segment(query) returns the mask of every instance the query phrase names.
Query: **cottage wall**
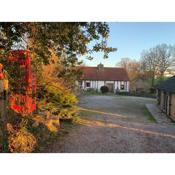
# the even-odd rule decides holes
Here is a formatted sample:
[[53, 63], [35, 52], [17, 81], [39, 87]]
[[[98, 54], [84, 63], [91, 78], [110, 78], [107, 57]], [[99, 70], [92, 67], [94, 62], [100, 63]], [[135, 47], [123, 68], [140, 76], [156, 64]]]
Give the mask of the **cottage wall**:
[[118, 85], [118, 81], [115, 81], [114, 84], [114, 89], [117, 89]]
[[105, 84], [105, 82], [103, 81], [97, 81], [98, 86], [98, 90], [100, 93], [100, 89], [102, 85], [103, 87]]
[[97, 85], [96, 81], [92, 81], [92, 88], [95, 88], [96, 90], [96, 83]]
[[[82, 89], [86, 89], [90, 88], [97, 89], [98, 87], [98, 82], [97, 81], [87, 80], [85, 81], [84, 79], [82, 82]], [[89, 82], [90, 83], [90, 87], [86, 87], [86, 83]]]
[[118, 88], [119, 91], [121, 88], [121, 82], [119, 81], [117, 81], [117, 86], [116, 90]]
[[129, 92], [130, 86], [130, 82], [128, 80], [127, 82], [127, 92]]
[[[117, 90], [120, 91], [125, 92], [129, 92], [129, 81], [101, 81], [83, 80], [81, 84], [81, 88], [86, 90], [90, 88], [92, 88], [99, 91], [100, 92], [101, 85], [102, 86], [109, 84], [107, 83], [111, 84], [109, 83], [113, 84], [114, 88], [113, 87], [114, 91], [114, 94]], [[121, 90], [121, 84], [124, 84], [125, 88], [124, 90]], [[90, 83], [90, 87], [86, 87], [86, 83], [88, 82]], [[78, 84], [77, 82], [76, 84]]]
[[105, 85], [109, 83], [114, 83], [114, 81], [105, 81]]

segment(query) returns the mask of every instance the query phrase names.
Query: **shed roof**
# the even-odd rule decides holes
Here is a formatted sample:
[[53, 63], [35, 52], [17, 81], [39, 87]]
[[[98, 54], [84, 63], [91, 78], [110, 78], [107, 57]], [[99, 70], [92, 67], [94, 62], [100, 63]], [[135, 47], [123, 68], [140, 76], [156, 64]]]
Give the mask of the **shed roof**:
[[163, 90], [167, 92], [175, 92], [175, 76], [174, 76], [170, 78], [169, 79], [162, 83], [157, 86], [157, 89]]

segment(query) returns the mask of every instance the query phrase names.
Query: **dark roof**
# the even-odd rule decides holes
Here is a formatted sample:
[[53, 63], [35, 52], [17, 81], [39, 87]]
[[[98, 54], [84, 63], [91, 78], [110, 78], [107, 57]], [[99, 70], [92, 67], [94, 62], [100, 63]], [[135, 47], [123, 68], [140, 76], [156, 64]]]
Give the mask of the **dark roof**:
[[125, 69], [124, 68], [120, 68], [104, 67], [101, 68], [97, 67], [85, 67], [87, 66], [79, 68], [83, 71], [83, 73], [81, 79], [84, 80], [94, 80], [111, 81], [115, 81], [113, 80], [120, 81], [129, 81], [128, 75]]
[[157, 86], [157, 89], [163, 90], [169, 92], [175, 92], [175, 76], [174, 76], [170, 78], [164, 82]]

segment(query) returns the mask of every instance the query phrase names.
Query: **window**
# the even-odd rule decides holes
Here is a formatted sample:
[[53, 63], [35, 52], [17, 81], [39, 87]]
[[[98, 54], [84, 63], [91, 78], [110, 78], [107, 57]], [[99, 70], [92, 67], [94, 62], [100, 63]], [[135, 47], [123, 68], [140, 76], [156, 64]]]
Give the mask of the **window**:
[[90, 82], [86, 82], [86, 87], [90, 87]]
[[120, 89], [123, 90], [124, 90], [124, 85], [122, 83]]

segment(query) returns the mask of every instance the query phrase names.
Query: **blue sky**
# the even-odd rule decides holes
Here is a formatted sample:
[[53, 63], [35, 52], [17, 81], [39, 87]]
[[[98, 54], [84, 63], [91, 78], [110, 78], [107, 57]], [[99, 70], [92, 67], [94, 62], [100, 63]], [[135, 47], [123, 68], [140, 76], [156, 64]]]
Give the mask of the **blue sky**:
[[118, 61], [120, 61], [121, 58], [126, 57], [139, 60], [141, 52], [145, 49], [148, 49], [157, 45], [158, 44], [164, 43], [174, 45], [175, 43], [175, 23], [166, 23], [168, 22], [162, 23], [151, 22], [149, 23], [144, 22], [142, 23], [132, 22], [126, 23], [128, 22], [120, 22], [114, 23], [108, 23], [109, 25], [110, 31], [110, 35], [108, 41], [108, 45], [114, 47], [118, 49], [117, 52], [112, 53], [110, 54], [108, 59], [104, 60], [102, 57], [102, 53], [95, 53], [94, 55], [95, 59], [91, 61], [88, 60], [83, 58], [83, 60], [87, 66], [95, 66], [101, 62], [102, 63], [106, 66], [111, 67], [115, 66]]

